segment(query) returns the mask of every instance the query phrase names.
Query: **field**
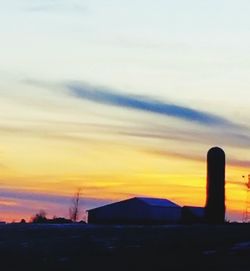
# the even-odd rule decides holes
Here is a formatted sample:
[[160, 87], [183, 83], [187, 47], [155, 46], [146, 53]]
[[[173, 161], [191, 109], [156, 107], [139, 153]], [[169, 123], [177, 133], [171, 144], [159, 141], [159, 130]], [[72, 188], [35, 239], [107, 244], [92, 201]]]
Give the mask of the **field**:
[[229, 224], [218, 226], [198, 225], [176, 226], [98, 226], [75, 224], [77, 225], [52, 225], [10, 224], [0, 226], [0, 250], [1, 266], [6, 268], [2, 270], [88, 270], [92, 271], [99, 270], [157, 270], [215, 270], [225, 270], [250, 271], [250, 224]]

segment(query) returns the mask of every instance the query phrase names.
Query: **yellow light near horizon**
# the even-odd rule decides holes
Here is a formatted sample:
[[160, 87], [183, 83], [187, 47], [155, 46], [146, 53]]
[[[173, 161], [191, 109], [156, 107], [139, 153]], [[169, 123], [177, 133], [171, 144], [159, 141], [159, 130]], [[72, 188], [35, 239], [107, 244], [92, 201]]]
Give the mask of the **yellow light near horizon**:
[[[79, 140], [57, 140], [46, 136], [42, 137], [24, 136], [17, 137], [13, 136], [4, 136], [5, 143], [2, 147], [2, 163], [7, 166], [1, 170], [2, 187], [52, 195], [73, 195], [78, 187], [82, 187], [82, 196], [88, 198], [106, 199], [111, 201], [120, 200], [133, 196], [146, 196], [167, 198], [176, 202], [181, 205], [204, 206], [206, 197], [206, 162], [184, 159], [180, 157], [168, 155], [159, 155], [144, 151], [142, 147], [138, 148], [116, 143], [110, 143]], [[244, 199], [244, 188], [226, 185], [227, 210], [235, 210], [241, 213]], [[227, 180], [236, 180], [242, 171], [241, 168], [227, 166]]]

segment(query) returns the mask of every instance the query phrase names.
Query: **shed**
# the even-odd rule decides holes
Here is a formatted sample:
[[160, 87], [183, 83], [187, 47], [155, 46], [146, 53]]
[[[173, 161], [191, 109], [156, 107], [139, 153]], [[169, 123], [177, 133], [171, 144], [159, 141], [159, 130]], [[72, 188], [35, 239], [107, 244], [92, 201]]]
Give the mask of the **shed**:
[[183, 206], [182, 211], [182, 222], [186, 224], [200, 223], [204, 223], [205, 221], [205, 208], [201, 207], [191, 206]]
[[169, 200], [165, 199], [154, 198], [140, 197], [136, 197], [117, 202], [100, 207], [94, 209], [88, 210], [88, 223], [97, 224], [168, 224], [179, 223], [181, 219], [181, 207], [173, 202]]

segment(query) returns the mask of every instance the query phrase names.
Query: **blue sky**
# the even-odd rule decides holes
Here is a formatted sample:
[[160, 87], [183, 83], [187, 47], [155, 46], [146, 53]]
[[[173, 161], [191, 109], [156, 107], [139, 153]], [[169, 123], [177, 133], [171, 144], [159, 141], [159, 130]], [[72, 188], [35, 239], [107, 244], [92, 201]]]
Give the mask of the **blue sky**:
[[[0, 72], [5, 80], [35, 79], [40, 80], [77, 80], [140, 94], [147, 93], [188, 104], [193, 103], [195, 107], [202, 107], [210, 105], [221, 107], [221, 103], [225, 102], [232, 107], [235, 103], [242, 105], [241, 110], [246, 113], [247, 102], [243, 97], [247, 95], [249, 57], [248, 50], [250, 41], [248, 33], [249, 29], [249, 3], [244, 1], [174, 1], [70, 1], [10, 1], [2, 4], [1, 13], [1, 22], [2, 43]], [[233, 111], [223, 105], [222, 113], [229, 114]]]

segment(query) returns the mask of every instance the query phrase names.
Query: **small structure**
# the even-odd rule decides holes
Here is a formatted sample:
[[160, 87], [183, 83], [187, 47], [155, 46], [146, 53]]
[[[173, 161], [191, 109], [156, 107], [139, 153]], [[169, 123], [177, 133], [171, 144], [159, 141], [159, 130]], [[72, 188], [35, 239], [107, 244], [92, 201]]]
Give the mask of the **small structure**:
[[188, 206], [183, 206], [182, 211], [182, 223], [187, 224], [205, 223], [205, 209], [204, 207]]
[[139, 197], [138, 197], [133, 198], [117, 202], [94, 209], [88, 210], [88, 223], [97, 224], [171, 224], [180, 223], [181, 217], [182, 208], [178, 205], [166, 199]]
[[[248, 180], [245, 184], [246, 190], [246, 199], [245, 210], [243, 214], [243, 222], [245, 223], [249, 223], [250, 221], [250, 173], [248, 176]], [[245, 178], [245, 176], [242, 177]]]

